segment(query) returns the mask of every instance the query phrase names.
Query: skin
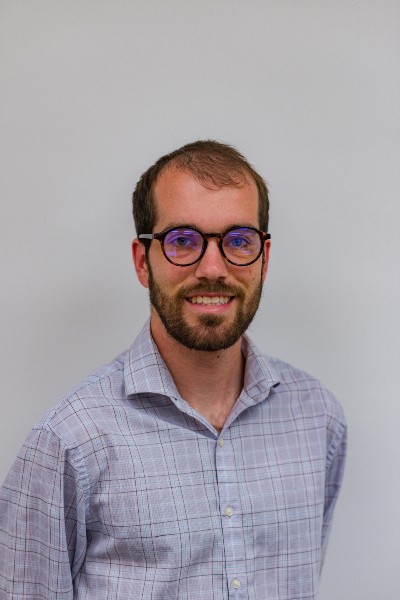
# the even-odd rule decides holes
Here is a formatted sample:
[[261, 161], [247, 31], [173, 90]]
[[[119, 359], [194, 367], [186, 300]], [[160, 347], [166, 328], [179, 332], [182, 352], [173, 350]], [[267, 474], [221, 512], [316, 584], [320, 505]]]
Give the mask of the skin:
[[[216, 239], [212, 238], [202, 259], [190, 267], [180, 267], [169, 263], [164, 256], [159, 241], [152, 241], [147, 262], [143, 244], [136, 238], [132, 244], [133, 261], [140, 284], [148, 288], [152, 277], [158, 288], [170, 301], [175, 302], [182, 290], [188, 291], [181, 300], [182, 319], [187, 327], [205, 340], [219, 336], [222, 340], [235, 324], [239, 310], [245, 308], [257, 294], [267, 274], [270, 246], [270, 240], [264, 244], [264, 261], [260, 257], [254, 264], [244, 267], [234, 266], [227, 262], [220, 253]], [[244, 361], [241, 351], [241, 336], [226, 349], [207, 351], [189, 348], [169, 335], [158, 313], [152, 305], [150, 322], [152, 336], [171, 373], [178, 390], [182, 397], [210, 422], [217, 430], [221, 430], [243, 387]], [[249, 178], [247, 184], [239, 188], [225, 187], [218, 189], [208, 189], [189, 173], [168, 166], [159, 176], [153, 190], [157, 211], [156, 232], [178, 225], [191, 225], [204, 232], [221, 232], [234, 225], [246, 225], [258, 228], [258, 192], [254, 181]], [[223, 295], [229, 297], [229, 302], [215, 305], [191, 303], [188, 298], [198, 295], [212, 297]], [[210, 315], [218, 316], [211, 331], [205, 324]], [[212, 292], [208, 290], [222, 286], [228, 291]]]

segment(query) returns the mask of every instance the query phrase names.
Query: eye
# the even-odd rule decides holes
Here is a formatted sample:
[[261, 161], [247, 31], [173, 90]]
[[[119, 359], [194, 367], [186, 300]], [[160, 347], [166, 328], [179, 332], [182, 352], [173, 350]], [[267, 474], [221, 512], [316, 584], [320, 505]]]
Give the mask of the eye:
[[188, 237], [180, 236], [175, 238], [174, 238], [171, 240], [169, 240], [169, 243], [171, 243], [177, 246], [181, 247], [185, 247], [189, 245], [190, 245], [191, 241]]
[[245, 249], [254, 244], [254, 236], [252, 231], [244, 229], [230, 231], [225, 237], [224, 240], [224, 245], [229, 248], [234, 249]]
[[238, 228], [229, 231], [225, 236], [223, 242], [225, 252], [231, 257], [240, 258], [256, 256], [260, 249], [260, 238], [255, 230], [248, 228]]
[[245, 238], [242, 236], [236, 236], [229, 239], [228, 242], [229, 245], [234, 248], [240, 248], [245, 247], [249, 244], [249, 240]]
[[177, 234], [175, 235], [169, 235], [166, 241], [169, 244], [183, 248], [193, 245], [195, 241], [192, 235], [188, 235]]
[[181, 229], [177, 229], [175, 230], [171, 230], [166, 236], [164, 241], [164, 245], [168, 247], [173, 248], [177, 250], [185, 250], [196, 249], [202, 245], [202, 239], [199, 233], [195, 231], [188, 229], [189, 230]]

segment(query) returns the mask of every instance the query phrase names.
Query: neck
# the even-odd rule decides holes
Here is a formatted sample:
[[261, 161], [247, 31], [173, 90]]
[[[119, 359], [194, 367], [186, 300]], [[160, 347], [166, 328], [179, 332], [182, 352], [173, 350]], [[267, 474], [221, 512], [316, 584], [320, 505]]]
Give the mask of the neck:
[[175, 384], [182, 398], [188, 402], [194, 409], [205, 417], [217, 430], [221, 430], [243, 388], [245, 361], [241, 351], [241, 338], [230, 348], [219, 351], [208, 352], [189, 349], [174, 339], [170, 337], [161, 323], [157, 314], [153, 311], [151, 322], [151, 330], [153, 338], [171, 374]]

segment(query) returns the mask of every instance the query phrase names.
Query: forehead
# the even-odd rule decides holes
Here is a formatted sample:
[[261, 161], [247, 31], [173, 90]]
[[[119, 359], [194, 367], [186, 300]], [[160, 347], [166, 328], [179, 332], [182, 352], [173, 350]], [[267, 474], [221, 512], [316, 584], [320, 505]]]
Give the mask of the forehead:
[[258, 210], [258, 191], [255, 182], [249, 177], [243, 185], [237, 187], [227, 186], [217, 188], [206, 183], [202, 183], [191, 173], [172, 167], [163, 170], [156, 181], [152, 191], [156, 209], [156, 229], [159, 230], [179, 224], [193, 225], [204, 231], [222, 230], [232, 225], [251, 225], [255, 227], [259, 227]]

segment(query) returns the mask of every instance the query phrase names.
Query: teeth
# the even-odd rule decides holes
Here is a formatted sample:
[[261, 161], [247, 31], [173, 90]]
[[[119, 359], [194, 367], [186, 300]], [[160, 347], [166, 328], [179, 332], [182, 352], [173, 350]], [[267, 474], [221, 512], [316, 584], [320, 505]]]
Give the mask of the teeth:
[[228, 303], [230, 298], [226, 296], [217, 296], [213, 297], [205, 296], [197, 296], [189, 298], [190, 302], [194, 303], [195, 304], [205, 304], [210, 305], [208, 304], [217, 305], [224, 304]]

